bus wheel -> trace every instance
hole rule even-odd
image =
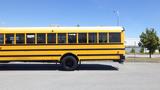
[[[75,70],[78,66],[78,62],[75,57],[69,55],[64,57],[63,57],[61,61],[62,68],[65,70],[70,71]]]

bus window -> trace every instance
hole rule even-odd
[[[38,34],[37,35],[37,44],[44,44],[46,40],[46,37],[44,33],[40,33]]]
[[[6,34],[6,44],[14,44],[14,34]]]
[[[16,34],[16,44],[24,44],[24,36],[26,35],[22,34]]]
[[[26,36],[27,42],[27,44],[34,44],[35,42],[35,34],[27,34]]]
[[[87,43],[87,34],[85,33],[79,33],[78,36],[78,42],[81,43]]]
[[[56,34],[54,33],[48,33],[47,36],[48,41],[47,39],[48,43],[47,41],[48,44],[56,43]]]
[[[97,43],[97,33],[89,33],[89,43]]]
[[[66,34],[64,33],[59,33],[58,36],[58,43],[66,43]]]
[[[0,34],[0,43],[1,45],[4,44],[4,34]]]
[[[69,33],[68,36],[68,43],[76,43],[77,39],[76,36],[77,38],[77,34],[75,33]]]
[[[99,43],[107,43],[107,33],[99,33]]]
[[[120,33],[109,33],[109,42],[121,42],[121,38],[119,37],[121,37]]]

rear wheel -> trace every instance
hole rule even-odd
[[[63,57],[61,61],[62,68],[65,70],[70,71],[75,70],[78,66],[78,62],[75,57],[69,55],[64,57]]]

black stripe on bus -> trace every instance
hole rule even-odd
[[[76,56],[120,56],[120,54],[79,54]]]
[[[0,57],[32,57],[45,56],[62,56],[60,55],[0,55]]]
[[[71,43],[65,44],[67,43],[61,44],[4,44],[6,45],[1,44],[0,46],[32,46],[36,45],[34,46],[43,45],[123,45],[123,43],[118,43],[114,42],[116,43],[87,43],[89,44],[85,43],[80,44],[82,43]]]
[[[80,59],[80,61],[95,61],[102,60],[100,61],[111,60],[120,60],[118,59],[110,59],[106,58],[108,59]]]
[[[2,50],[4,49],[0,50],[1,51],[59,51],[70,50],[68,51],[75,50],[125,50],[125,48],[90,48],[86,49],[18,49],[16,50],[12,49]]]
[[[31,57],[29,56],[33,57],[36,56],[34,57],[41,56],[62,56],[60,55],[0,55],[0,57],[27,57],[27,56]],[[77,54],[77,56],[120,56],[120,54]]]
[[[0,63],[7,62],[59,62],[59,60],[54,59],[52,60],[0,60]]]

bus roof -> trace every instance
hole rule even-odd
[[[120,32],[125,29],[123,27],[119,27],[113,26],[115,27],[0,27],[0,33],[47,33],[56,32],[61,33],[65,32],[63,33],[68,32]]]

